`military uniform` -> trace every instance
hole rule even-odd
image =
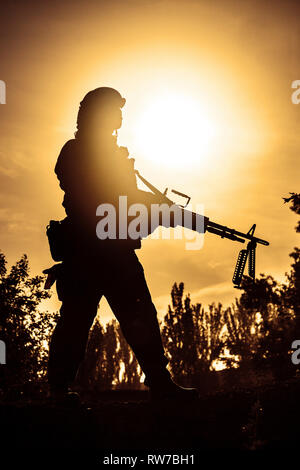
[[[89,330],[95,317],[100,299],[105,296],[120,325],[125,338],[131,347],[146,377],[145,383],[150,386],[170,380],[169,372],[165,369],[168,362],[163,349],[156,310],[152,302],[145,278],[143,268],[136,255],[135,250],[140,247],[140,240],[99,240],[96,235],[96,207],[102,203],[112,203],[117,208],[119,195],[128,196],[128,206],[134,202],[151,202],[151,194],[138,190],[134,170],[134,160],[128,158],[127,149],[118,147],[114,137],[110,135],[96,151],[77,138],[67,142],[60,153],[55,169],[61,188],[65,193],[63,202],[69,226],[69,237],[62,264],[57,277],[57,294],[62,303],[59,319],[51,339],[48,370],[49,383],[53,387],[64,387],[74,380],[78,367],[84,356]]]

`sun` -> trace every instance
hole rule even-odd
[[[136,149],[145,158],[162,165],[176,167],[183,167],[187,162],[195,164],[199,163],[207,157],[212,147],[216,131],[216,125],[210,117],[208,111],[200,100],[196,100],[187,94],[173,93],[167,91],[154,97],[146,105],[141,113],[136,117],[136,121],[134,127],[134,136]]]

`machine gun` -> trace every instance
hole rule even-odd
[[[207,217],[202,216],[204,220],[204,229],[201,233],[206,231],[214,234],[222,238],[226,238],[243,244],[248,239],[247,248],[240,250],[236,264],[232,280],[235,288],[242,288],[240,287],[246,264],[248,258],[248,274],[255,282],[255,273],[256,251],[257,244],[268,246],[269,242],[254,236],[256,225],[255,223],[247,233],[244,233],[220,224],[213,222]],[[167,197],[168,188],[163,192],[160,191],[147,180],[136,170],[134,171],[138,177],[159,199],[161,203],[165,203],[172,207],[175,203]],[[186,207],[190,201],[190,197],[178,191],[171,189],[172,192],[186,199],[185,205],[179,205],[184,212]],[[195,231],[197,226],[196,221],[198,216],[200,215],[193,212],[189,212],[192,222],[190,228]]]

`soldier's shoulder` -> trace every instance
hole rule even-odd
[[[78,144],[77,140],[75,139],[70,139],[65,143],[61,149],[60,154],[62,154],[69,153],[73,151],[77,148]]]
[[[72,157],[76,151],[78,146],[77,143],[76,139],[69,139],[63,146],[60,151],[55,167],[55,172],[58,173],[61,169],[61,168],[65,166]]]

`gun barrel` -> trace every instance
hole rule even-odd
[[[225,238],[242,243],[243,243],[246,241],[242,238],[238,237],[234,234],[227,232],[226,232],[223,230],[218,229],[208,225],[205,230],[216,235],[220,236],[221,238]]]
[[[267,246],[269,245],[269,242],[267,241],[254,236],[248,233],[244,233],[216,223],[211,221],[208,221],[207,226],[207,231],[214,233],[224,238],[228,238],[237,241],[241,241],[241,239],[247,239],[254,242]],[[221,233],[216,233],[219,232]],[[231,238],[234,237],[236,238]]]

